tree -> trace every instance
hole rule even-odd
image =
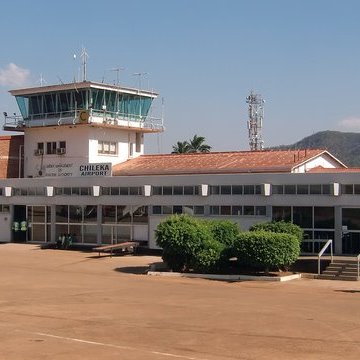
[[[174,154],[178,154],[187,153],[189,152],[189,143],[186,141],[178,141],[176,145],[173,145],[173,149],[172,153]]]
[[[205,141],[205,137],[199,136],[195,134],[193,138],[188,141],[178,141],[175,146],[174,144],[172,153],[174,154],[193,153],[206,153],[210,152],[211,148],[211,146],[206,144]]]
[[[199,136],[197,136],[196,133],[192,139],[191,138],[188,144],[189,146],[189,151],[187,152],[194,153],[206,153],[210,152],[211,148],[211,146],[206,144],[205,141],[205,137]]]

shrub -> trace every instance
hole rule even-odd
[[[163,253],[162,257],[169,267],[171,269],[175,271],[188,271],[193,265],[197,256],[204,247],[204,243],[212,239],[209,228],[203,223],[188,215],[173,215],[168,218],[159,224],[155,232],[156,240],[157,245],[163,248]]]
[[[221,266],[222,262],[222,255],[225,248],[225,245],[214,239],[208,239],[203,242],[202,247],[195,257],[192,265],[195,272],[206,273],[211,273],[218,272]]]
[[[227,220],[211,220],[206,222],[209,226],[211,234],[212,234],[213,238],[228,247],[232,246],[235,240],[240,232],[240,229],[237,223]]]
[[[267,231],[277,233],[285,233],[295,235],[298,239],[300,244],[302,242],[303,238],[303,229],[296,225],[290,222],[280,221],[271,221],[273,222],[259,223],[254,225],[248,230],[253,231]]]
[[[244,232],[239,234],[234,244],[234,253],[240,264],[257,268],[261,268],[267,272],[272,268],[278,268],[287,267],[297,260],[300,253],[300,246],[298,238],[295,235],[283,233],[277,233],[262,231]]]

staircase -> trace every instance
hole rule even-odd
[[[360,279],[358,276],[358,262],[356,258],[346,258],[342,257],[341,259],[334,259],[320,275],[316,275],[318,279],[334,280],[360,281]]]

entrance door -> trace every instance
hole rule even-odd
[[[13,234],[13,242],[26,242],[27,240],[27,225],[25,228],[20,224],[25,220],[27,224],[26,211],[26,206],[24,205],[15,205],[14,208],[14,213],[12,230]]]
[[[360,254],[360,233],[358,232],[349,232],[343,235],[342,244],[342,253],[348,255],[356,255]]]

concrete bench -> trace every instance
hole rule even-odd
[[[110,252],[110,256],[112,256],[114,252],[114,251],[119,250],[131,252],[134,252],[136,249],[140,244],[139,242],[131,241],[125,241],[127,242],[123,242],[111,245],[106,245],[93,248],[92,250],[98,252],[100,258],[102,251],[103,253]]]

